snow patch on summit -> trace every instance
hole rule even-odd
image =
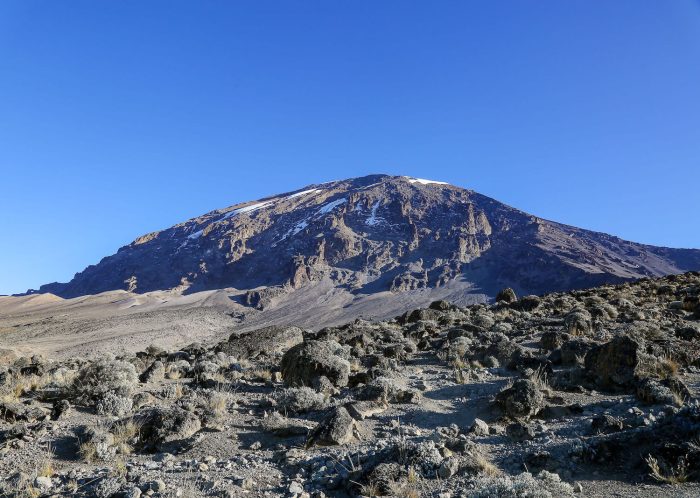
[[[260,209],[272,204],[272,201],[268,201],[266,202],[258,203],[240,208],[234,210],[226,214],[221,220],[228,219],[238,214],[253,212]]]
[[[295,193],[285,197],[285,199],[292,199],[301,196],[314,193],[320,192],[322,190],[317,188],[315,189],[311,189],[298,192]]]
[[[403,177],[406,178],[411,184],[418,183],[424,185],[434,184],[443,185],[449,185],[447,182],[437,181],[425,179],[409,177]]]

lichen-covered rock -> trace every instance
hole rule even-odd
[[[288,350],[284,355],[281,362],[281,370],[285,383],[292,386],[311,386],[318,377],[323,376],[327,377],[335,387],[343,387],[347,385],[350,371],[350,363],[340,355],[343,351],[343,347],[335,341],[322,341],[310,340],[297,345]]]
[[[302,413],[310,411],[320,410],[324,409],[328,406],[328,402],[326,396],[308,387],[293,388],[283,389],[274,395],[274,400],[279,408],[292,413]]]
[[[343,406],[332,409],[329,415],[319,424],[310,437],[307,445],[341,445],[349,443],[352,439],[356,421]]]
[[[508,287],[501,290],[496,296],[496,302],[502,302],[508,304],[512,303],[518,300],[515,292],[512,288]]]
[[[364,400],[385,402],[386,403],[412,403],[420,400],[420,392],[407,388],[401,381],[389,377],[381,376],[372,380],[359,391],[358,398]]]
[[[165,367],[162,361],[156,360],[141,374],[140,378],[141,382],[150,383],[162,381],[165,377]]]
[[[659,380],[651,378],[641,379],[636,388],[636,395],[642,402],[653,404],[664,404],[681,406],[685,400],[691,398],[691,393],[685,384],[681,381],[673,378],[669,379]]]
[[[189,438],[201,429],[201,421],[195,414],[177,407],[163,408],[159,407],[141,412],[134,417],[137,423],[141,428],[141,436],[140,443],[145,451],[157,451],[175,453],[179,451]]]
[[[303,333],[302,329],[292,326],[283,327],[279,326],[270,326],[241,334],[235,333],[231,335],[227,341],[219,345],[219,349],[227,354],[240,358],[248,359],[257,358],[261,356],[270,357],[274,357],[284,354],[291,348],[303,342]]]
[[[566,315],[564,323],[565,325],[566,332],[572,335],[586,335],[591,333],[592,329],[591,321],[592,319],[591,314],[584,310],[575,310]]]
[[[587,339],[579,337],[580,338],[573,338],[565,342],[561,346],[561,363],[565,365],[573,365],[582,364],[588,351],[594,347],[595,343]]]
[[[624,336],[618,336],[609,342],[591,349],[585,356],[585,367],[587,374],[593,378],[598,384],[604,387],[611,387],[626,388],[633,387],[638,377],[641,377],[640,373],[652,371],[656,359],[645,353],[643,340]]]
[[[533,381],[526,379],[519,379],[513,383],[511,387],[500,392],[496,397],[496,402],[507,415],[514,418],[527,418],[533,416],[543,408],[544,404],[544,396]]]

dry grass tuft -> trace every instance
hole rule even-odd
[[[484,455],[476,455],[474,458],[474,465],[478,468],[480,472],[487,476],[492,477],[497,476],[501,474],[501,470],[494,464]]]
[[[54,453],[53,448],[50,444],[44,452],[40,458],[38,462],[36,474],[40,477],[52,477],[56,474],[56,470],[54,464]]]
[[[2,387],[0,391],[0,400],[7,402],[14,402],[19,401],[20,397],[28,393],[36,391],[46,386],[50,380],[47,376],[36,376],[38,375],[23,376],[17,373],[11,374]]]
[[[111,431],[114,439],[114,443],[117,447],[120,454],[127,455],[132,453],[133,449],[132,443],[138,438],[141,431],[141,425],[131,420],[127,420],[127,421],[115,424]]]
[[[117,458],[112,464],[112,468],[111,469],[114,476],[122,479],[126,479],[127,474],[128,470],[125,460],[121,458]]]
[[[679,369],[679,365],[677,361],[670,357],[666,356],[661,358],[658,362],[657,366],[657,370],[658,374],[661,379],[665,379],[676,378],[678,374]]]
[[[545,370],[541,367],[534,371],[534,374],[529,378],[536,386],[538,390],[542,391],[546,391],[550,389],[549,383],[548,376]]]
[[[216,419],[222,418],[227,412],[228,403],[229,397],[226,392],[215,391],[209,395],[207,399],[206,404],[207,411],[209,415]]]
[[[80,444],[78,452],[82,460],[83,460],[87,463],[94,463],[97,459],[97,449],[95,443],[91,442],[84,442]]]
[[[675,466],[671,467],[663,463],[661,463],[653,456],[650,453],[645,460],[650,470],[649,474],[651,477],[659,482],[674,485],[682,484],[689,480],[688,469],[688,465],[685,458],[681,458]]]
[[[268,382],[272,380],[272,372],[268,369],[257,368],[255,369],[249,370],[245,372],[245,376],[247,380],[257,381]]]
[[[363,496],[379,496],[381,491],[377,483],[371,481],[361,485],[360,490],[360,494]]]

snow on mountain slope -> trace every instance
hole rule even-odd
[[[65,298],[120,289],[139,293],[171,289],[186,293],[231,287],[251,291],[249,303],[261,307],[282,295],[324,279],[352,293],[365,295],[441,287],[450,282],[464,287],[466,293],[477,292],[492,296],[502,286],[510,286],[520,293],[540,293],[700,269],[700,250],[671,249],[633,243],[605,234],[563,225],[533,216],[466,189],[440,182],[409,177],[375,175],[308,186],[296,191],[216,210],[172,227],[143,236],[75,276],[70,282],[44,285],[39,289]]]

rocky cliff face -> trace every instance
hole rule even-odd
[[[70,297],[118,289],[139,293],[167,289],[185,292],[231,287],[248,291],[245,304],[262,308],[268,300],[325,278],[355,293],[395,292],[441,286],[455,280],[490,295],[506,285],[521,293],[538,293],[576,288],[648,276],[658,276],[700,268],[700,250],[663,248],[633,243],[612,236],[563,225],[526,214],[473,191],[438,182],[396,176],[376,175],[309,186],[297,191],[213,211],[164,230],[147,234],[78,274],[69,282],[44,285],[39,291]]]

